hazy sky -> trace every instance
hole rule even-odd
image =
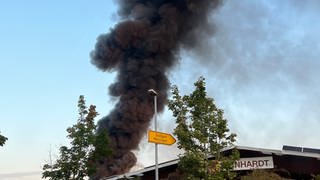
[[[319,148],[320,126],[319,112],[320,102],[320,37],[318,33],[320,29],[320,3],[316,0],[262,0],[258,1],[246,0],[227,0],[212,16],[212,21],[216,27],[214,35],[195,50],[182,51],[180,63],[168,74],[172,83],[177,84],[183,93],[188,93],[193,89],[192,82],[202,75],[206,78],[209,95],[215,98],[217,105],[224,110],[232,132],[238,133],[237,145],[281,149],[283,144]],[[43,1],[37,0],[21,1],[14,0],[0,3],[0,81],[1,85],[0,102],[1,115],[0,128],[1,133],[9,138],[5,146],[0,148],[0,179],[15,180],[39,179],[42,165],[47,162],[50,149],[54,155],[59,146],[67,143],[65,129],[76,122],[77,114],[77,100],[79,95],[84,94],[88,104],[95,104],[101,116],[106,115],[114,104],[108,95],[107,88],[114,81],[115,73],[104,73],[96,69],[90,62],[89,53],[93,49],[98,35],[107,32],[117,22],[116,7],[112,0],[78,1]],[[153,145],[143,142],[138,153],[140,167],[153,164]],[[174,125],[170,112],[166,112],[159,117],[161,130],[167,132],[173,131]],[[169,147],[163,145],[160,149],[160,162],[176,157],[174,153],[168,157],[166,151],[176,152],[175,146]]]

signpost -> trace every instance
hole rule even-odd
[[[174,143],[175,143],[176,140],[169,134],[158,132],[157,131],[157,97],[158,93],[153,89],[149,89],[148,92],[148,93],[154,97],[154,121],[155,131],[149,131],[148,136],[149,142],[151,142],[155,143],[155,180],[159,180],[158,163],[158,144],[165,144],[170,145]]]
[[[148,133],[148,142],[153,143],[168,145],[171,145],[175,143],[176,141],[176,139],[170,134],[149,130]]]
[[[154,121],[155,131],[157,131],[157,97],[158,93],[153,89],[149,89],[148,92],[150,95],[154,96]],[[158,145],[159,144],[155,143],[155,180],[158,180],[159,179],[158,164]]]

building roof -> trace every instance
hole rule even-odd
[[[302,147],[302,151],[286,150],[285,149],[279,150],[268,149],[251,147],[243,146],[231,146],[221,150],[223,151],[232,150],[230,149],[244,150],[260,152],[263,154],[270,155],[274,154],[275,155],[281,156],[285,155],[298,156],[314,158],[317,158],[319,161],[320,159],[320,153],[315,153],[307,152],[303,151],[303,149],[310,149],[312,148],[304,148]],[[317,149],[312,149],[314,150],[319,150]],[[285,146],[283,147],[287,147],[289,146]],[[288,147],[292,147],[294,146],[290,146]]]
[[[244,146],[232,146],[222,149],[222,152],[227,152],[233,149],[236,149],[240,151],[243,151],[258,152],[264,155],[268,155],[283,156],[290,156],[301,157],[312,158],[316,158],[316,160],[320,160],[320,150],[318,149],[307,148],[290,146],[283,146],[283,150],[277,150],[271,149],[259,148]],[[130,172],[120,175],[116,175],[104,178],[101,180],[115,180],[123,178],[127,178],[128,179],[136,177],[140,177],[144,175],[144,173],[145,173],[156,170],[154,165],[134,172]],[[166,167],[172,166],[173,165],[177,165],[179,160],[176,159],[162,163],[161,162],[158,166],[159,169]],[[308,150],[307,153],[304,149]]]
[[[137,171],[125,173],[126,174],[110,176],[102,179],[103,180],[116,180],[122,178],[126,178],[143,176],[143,173],[151,171],[153,171],[155,170],[155,166],[153,165]],[[162,163],[161,162],[158,166],[159,169],[165,167],[173,165],[178,163],[179,160],[177,159],[175,159],[173,160]]]

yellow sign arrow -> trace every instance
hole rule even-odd
[[[149,130],[148,133],[148,142],[153,143],[168,145],[171,145],[175,143],[176,141],[176,139],[170,134]]]

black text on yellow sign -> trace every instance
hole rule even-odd
[[[149,130],[148,133],[148,142],[153,143],[168,145],[171,145],[175,143],[176,141],[176,139],[170,134]]]

